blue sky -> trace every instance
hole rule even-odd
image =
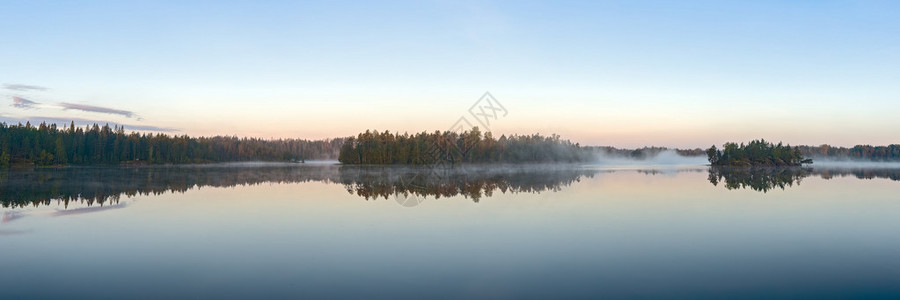
[[[491,126],[493,133],[557,133],[585,144],[628,146],[653,145],[696,147],[761,137],[796,144],[883,144],[900,142],[900,49],[900,3],[887,1],[574,1],[393,1],[389,2],[171,1],[15,1],[2,3],[0,62],[0,95],[8,105],[0,105],[0,117],[9,121],[28,119],[100,121],[187,134],[317,138],[352,135],[366,129],[413,131],[448,129],[487,90],[510,112]],[[27,107],[16,106],[15,96],[38,104]],[[20,84],[47,89],[22,89]]]

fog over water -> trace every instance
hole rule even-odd
[[[705,156],[683,156],[671,149],[667,149],[655,154],[649,154],[645,157],[641,158],[636,158],[623,155],[608,154],[601,151],[596,154],[595,164],[603,166],[678,166],[682,165],[687,166],[695,166],[709,164]]]
[[[833,158],[812,156],[813,164],[808,166],[817,167],[842,168],[890,168],[888,169],[900,168],[900,162],[896,161],[892,162],[886,162],[866,160],[840,159]]]

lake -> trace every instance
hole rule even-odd
[[[357,167],[315,162],[304,164],[257,163],[158,167],[79,167],[52,169],[3,170],[0,174],[0,254],[0,299],[336,298],[558,298],[665,299],[899,299],[900,290],[900,167],[835,167],[735,169],[694,166],[561,165],[474,166],[446,169],[399,167]]]

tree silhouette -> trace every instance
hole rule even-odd
[[[163,134],[140,133],[134,132],[126,134],[123,127],[94,124],[85,128],[75,127],[73,121],[68,128],[60,129],[54,124],[41,123],[37,128],[28,123],[9,126],[0,122],[0,166],[4,167],[19,164],[33,164],[39,166],[68,164],[77,165],[146,164],[175,164],[238,161],[302,161],[308,159],[336,159],[344,139],[317,140],[287,139],[270,140],[221,136],[209,137],[170,136]]]
[[[447,131],[441,132],[409,134],[395,134],[387,131],[381,132],[368,130],[353,137],[344,140],[338,159],[343,164],[361,164],[384,165],[392,164],[417,165],[475,163],[513,163],[536,162],[578,162],[593,159],[591,149],[584,148],[567,140],[562,140],[559,135],[543,136],[539,134],[503,136],[496,140],[490,133],[484,134],[476,127],[471,130],[459,133]]]
[[[805,164],[812,163],[812,160],[803,157],[798,147],[792,147],[781,143],[773,144],[762,139],[750,141],[746,146],[742,142],[740,145],[731,142],[724,144],[722,150],[718,150],[714,145],[706,151],[707,156],[710,163],[715,166],[798,166]]]

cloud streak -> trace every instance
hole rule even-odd
[[[24,109],[28,109],[37,108],[35,107],[41,103],[36,102],[23,98],[15,96],[12,97],[13,100],[13,104],[11,106],[18,108]]]
[[[129,118],[133,118],[138,121],[142,121],[142,117],[131,111],[123,110],[91,105],[62,102],[55,105],[50,105],[41,103],[17,96],[12,96],[12,107],[28,110],[33,109],[49,108],[67,110],[76,110],[103,114],[120,115]],[[43,122],[67,126],[70,122],[74,122],[80,126],[96,124],[105,124],[116,123],[100,120],[96,120],[76,118],[65,118],[38,116],[28,116],[17,118],[12,118],[0,114],[0,122],[6,122],[11,124],[29,122],[36,124]],[[180,131],[177,129],[150,125],[134,124],[119,124],[127,130],[136,131],[175,132]]]
[[[23,109],[32,109],[44,107],[59,108],[65,110],[78,110],[88,112],[107,114],[120,115],[129,118],[135,118],[140,121],[141,119],[137,114],[132,111],[111,108],[91,105],[62,102],[55,105],[46,105],[18,96],[12,96],[13,104],[10,106]]]
[[[48,88],[39,86],[20,84],[5,84],[2,86],[6,89],[16,91],[44,91],[48,90]]]
[[[130,118],[132,118],[136,116],[135,112],[129,111],[97,106],[70,103],[62,102],[58,104],[62,109],[67,110],[77,110],[89,112],[120,115]]]

